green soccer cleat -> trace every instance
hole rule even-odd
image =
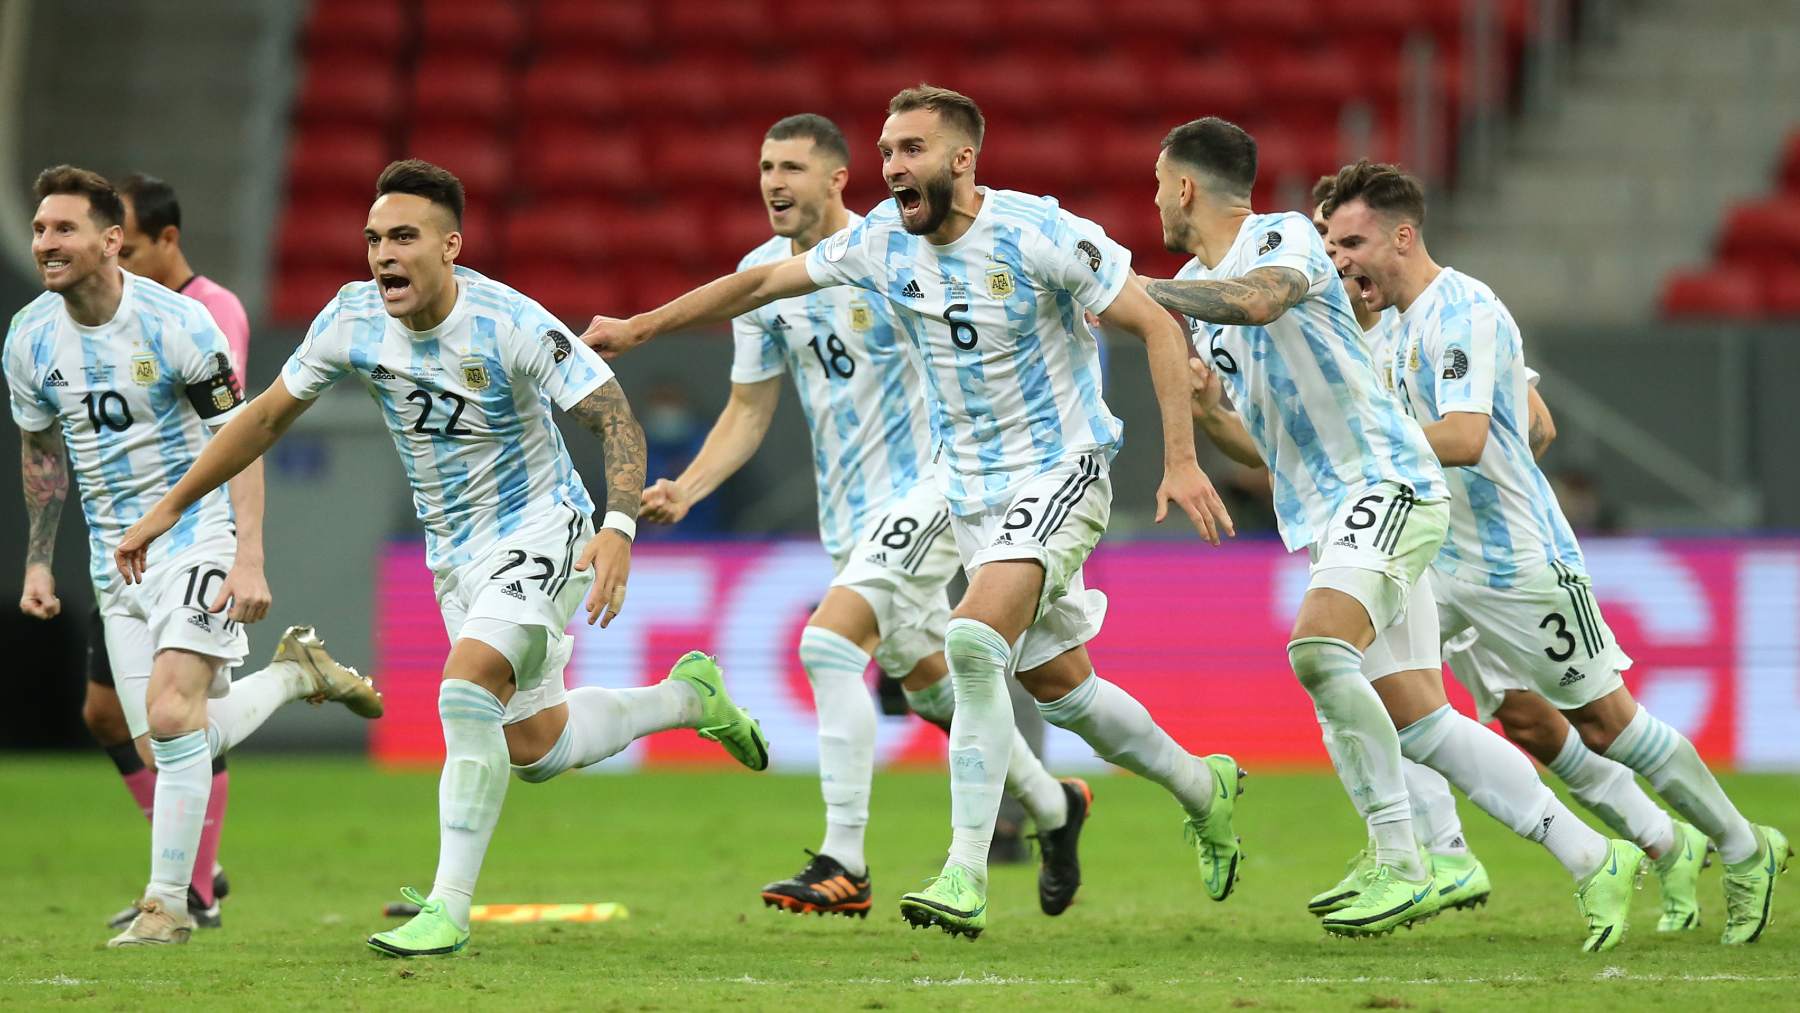
[[[1440,909],[1467,909],[1487,904],[1491,891],[1490,879],[1483,865],[1471,852],[1465,851],[1459,854],[1433,854],[1429,856]]]
[[[1776,877],[1786,871],[1793,854],[1789,841],[1780,831],[1768,826],[1753,826],[1753,831],[1761,840],[1762,846],[1754,857],[1741,868],[1728,866],[1723,878],[1727,909],[1727,922],[1720,942],[1727,945],[1755,944],[1772,920],[1772,897]]]
[[[1699,927],[1701,910],[1698,895],[1698,885],[1700,874],[1706,860],[1709,841],[1698,829],[1684,822],[1674,821],[1675,844],[1662,858],[1651,861],[1660,883],[1661,913],[1657,926],[1658,933],[1686,931]]]
[[[1231,894],[1237,880],[1241,855],[1241,841],[1234,830],[1232,821],[1236,798],[1242,794],[1241,780],[1247,775],[1231,756],[1214,753],[1202,759],[1210,771],[1215,787],[1211,800],[1211,807],[1204,816],[1189,816],[1184,823],[1184,836],[1194,846],[1207,893],[1214,901],[1223,901]]]
[[[1344,877],[1335,885],[1316,895],[1308,902],[1307,911],[1316,916],[1322,916],[1352,905],[1361,893],[1367,880],[1373,873],[1376,867],[1373,846],[1366,846],[1348,863]]]
[[[754,771],[763,771],[769,766],[768,744],[760,726],[749,714],[734,703],[725,688],[721,671],[713,658],[699,651],[690,651],[678,660],[667,677],[667,681],[682,681],[692,686],[700,698],[702,713],[696,731],[701,737],[718,743],[737,761]]]
[[[961,866],[949,865],[942,874],[931,881],[924,890],[905,894],[900,901],[901,915],[915,928],[938,926],[951,936],[964,935],[972,941],[984,931],[986,926],[987,899],[984,891],[975,885],[973,875]]]
[[[404,957],[454,954],[463,949],[469,941],[470,933],[456,925],[445,912],[445,904],[440,900],[428,900],[410,887],[401,889],[404,900],[419,907],[419,913],[399,927],[371,935],[366,941],[371,948],[386,955]]]
[[[1429,872],[1424,879],[1413,881],[1403,879],[1393,865],[1377,865],[1363,883],[1362,889],[1354,903],[1324,916],[1320,922],[1327,932],[1340,936],[1365,937],[1387,934],[1400,927],[1435,916],[1442,909],[1435,883]]]
[[[1576,894],[1578,909],[1586,920],[1589,933],[1582,947],[1585,952],[1595,953],[1608,951],[1620,944],[1626,932],[1628,916],[1633,894],[1638,888],[1646,855],[1635,844],[1621,840],[1611,840],[1607,862],[1580,885]]]

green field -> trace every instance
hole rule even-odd
[[[1794,1008],[1800,995],[1800,875],[1783,882],[1777,923],[1758,946],[1727,951],[1715,942],[1722,920],[1718,867],[1705,873],[1705,927],[1676,939],[1655,935],[1656,884],[1647,881],[1625,945],[1604,957],[1577,952],[1583,933],[1566,876],[1548,857],[1464,805],[1470,839],[1493,873],[1494,902],[1382,940],[1328,939],[1302,907],[1309,894],[1335,880],[1361,833],[1334,780],[1321,775],[1253,776],[1240,810],[1247,855],[1242,886],[1224,905],[1206,900],[1172,805],[1153,786],[1125,775],[1097,778],[1095,813],[1083,840],[1086,882],[1078,904],[1058,920],[1037,913],[1031,868],[996,869],[989,932],[973,943],[907,927],[896,914],[897,896],[937,870],[947,839],[947,785],[941,774],[911,773],[878,777],[870,843],[877,907],[866,921],[791,916],[762,907],[756,888],[797,869],[818,836],[817,784],[805,777],[683,773],[566,777],[542,786],[513,782],[477,898],[491,902],[620,900],[633,912],[628,922],[587,926],[481,926],[460,957],[403,962],[376,956],[361,943],[403,884],[428,889],[435,862],[435,775],[381,773],[355,762],[244,756],[233,764],[232,804],[222,851],[234,885],[222,928],[175,950],[105,951],[102,918],[134,897],[147,871],[147,829],[99,754],[59,759],[0,757],[0,886],[13,913],[0,924],[0,1006],[46,1008],[500,1008],[621,1010],[1055,1008],[1459,1009],[1517,1005],[1555,1009]],[[1800,777],[1734,776],[1726,784],[1753,818],[1800,830]]]

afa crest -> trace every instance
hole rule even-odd
[[[237,396],[229,385],[221,384],[212,388],[211,397],[213,407],[222,412],[231,409],[237,402]]]
[[[874,316],[873,311],[869,304],[859,299],[850,303],[850,321],[853,330],[860,332],[870,331],[874,324]]]
[[[460,360],[463,385],[474,392],[484,390],[490,386],[490,378],[482,358],[471,356]]]
[[[155,355],[150,353],[141,353],[132,356],[132,379],[137,385],[147,386],[156,382],[159,377],[159,367]]]
[[[1004,299],[1013,295],[1016,290],[1015,280],[1009,269],[1003,268],[988,271],[986,275],[988,292],[991,297],[997,299]]]

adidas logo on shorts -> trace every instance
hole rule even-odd
[[[384,365],[378,363],[374,369],[370,372],[370,379],[375,380],[392,380],[396,378],[395,374]]]
[[[526,597],[524,593],[520,582],[515,581],[502,588],[501,593],[507,596],[523,601]]]
[[[915,280],[909,280],[901,291],[901,295],[906,298],[915,299],[923,299],[924,296],[922,291]]]
[[[68,385],[60,369],[54,369],[49,375],[45,382],[45,387],[59,387],[66,388]]]
[[[886,551],[878,551],[869,555],[866,561],[875,564],[886,565],[888,561]]]
[[[1353,534],[1347,533],[1331,544],[1337,546],[1351,548],[1358,548],[1357,543]]]
[[[1559,681],[1559,686],[1566,687],[1571,685],[1585,678],[1585,674],[1574,668],[1568,668]]]
[[[188,622],[200,629],[210,632],[211,628],[210,618],[205,614],[200,612],[196,612],[189,615]]]

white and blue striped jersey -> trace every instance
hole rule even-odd
[[[1287,267],[1305,276],[1309,290],[1300,302],[1267,326],[1189,323],[1196,350],[1216,368],[1272,476],[1275,509],[1283,542],[1291,551],[1309,546],[1324,535],[1330,520],[1346,496],[1385,481],[1409,487],[1420,500],[1439,500],[1447,494],[1442,472],[1419,428],[1395,399],[1382,390],[1346,292],[1312,223],[1303,214],[1249,214],[1229,251],[1212,270],[1193,259],[1178,272],[1177,279],[1232,279],[1264,267]]]
[[[3,354],[14,420],[22,429],[37,432],[59,424],[78,485],[89,534],[91,579],[102,590],[118,579],[111,556],[120,537],[179,480],[198,457],[212,429],[229,421],[243,401],[240,383],[232,366],[226,339],[204,305],[123,270],[122,298],[112,320],[90,328],[74,321],[60,296],[46,291],[13,316]],[[167,535],[152,544],[146,562],[151,566],[202,541],[236,537],[227,490],[215,489],[189,508]]]
[[[426,531],[427,564],[439,575],[479,557],[500,538],[564,505],[589,516],[594,505],[576,472],[549,411],[552,402],[566,411],[612,378],[610,367],[537,303],[505,285],[458,266],[456,304],[444,321],[430,331],[411,331],[385,311],[375,281],[348,284],[323,309],[283,369],[282,379],[293,396],[310,401],[343,376],[355,375],[378,404],[410,482],[417,515]]]
[[[926,475],[931,443],[919,373],[900,340],[885,300],[849,287],[833,286],[802,296],[777,301],[734,319],[733,383],[754,383],[791,373],[811,435],[818,502],[819,528],[824,549],[836,560],[851,551],[865,527]],[[793,257],[791,240],[777,235],[741,259],[740,270]],[[861,220],[852,214],[850,228]]]
[[[1391,306],[1381,311],[1376,321],[1364,334],[1365,344],[1382,390],[1391,396],[1397,395],[1398,381],[1394,371],[1394,347],[1399,339],[1398,310]]]
[[[939,246],[903,230],[894,200],[882,202],[861,222],[828,238],[807,254],[806,265],[814,282],[822,286],[847,285],[868,291],[891,303],[895,320],[920,358],[928,399],[932,437],[942,460],[939,476],[952,509],[962,517],[1007,504],[1018,485],[1069,458],[1096,451],[1110,460],[1121,444],[1123,426],[1103,401],[1097,343],[1082,312],[1104,313],[1130,278],[1130,255],[1095,224],[1060,209],[1055,199],[982,187],[983,203],[969,230],[955,242]]]
[[[1521,333],[1507,309],[1484,283],[1445,267],[1402,316],[1393,369],[1400,380],[1402,398],[1421,423],[1431,424],[1452,411],[1486,414],[1490,416],[1489,436],[1477,465],[1445,469],[1452,496],[1449,533],[1434,566],[1458,579],[1500,588],[1510,587],[1553,561],[1586,572],[1580,549],[1550,485],[1535,462],[1529,446],[1528,389],[1533,376],[1524,363]]]

